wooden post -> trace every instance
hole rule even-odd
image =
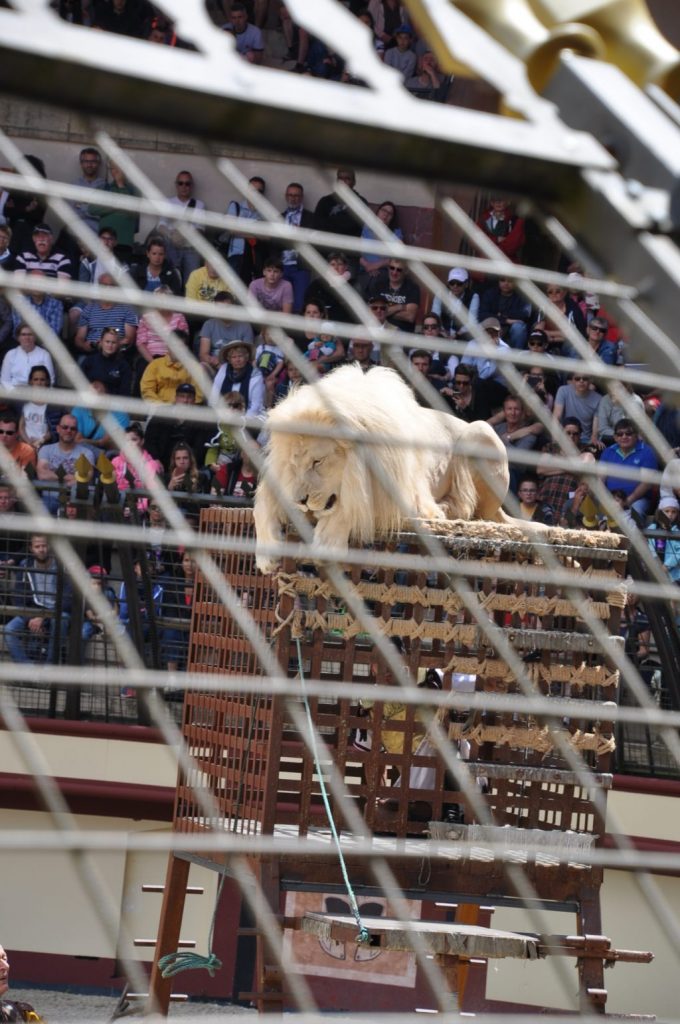
[[[180,936],[190,865],[188,860],[181,859],[170,853],[160,917],[159,930],[150,980],[149,995],[146,1012],[150,1013],[155,1012],[167,1017],[172,989],[172,979],[163,978],[158,963],[162,957],[177,950]]]

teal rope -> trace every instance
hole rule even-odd
[[[163,978],[170,978],[184,971],[198,969],[206,969],[211,977],[214,977],[216,972],[222,968],[222,963],[212,951],[206,956],[186,951],[176,951],[160,958],[158,964]],[[213,938],[217,912],[224,883],[227,875],[223,873],[218,886],[208,939],[208,949],[212,950]]]
[[[215,976],[216,971],[222,968],[222,962],[212,952],[207,957],[186,951],[177,951],[161,958],[159,962],[162,978],[170,978],[184,971],[205,968],[211,977]]]
[[[309,728],[310,742],[320,786],[321,793],[329,824],[337,852],[342,874],[353,915],[358,928],[356,940],[358,944],[367,945],[370,941],[370,933],[363,923],[355,894],[351,884],[332,812],[320,763],[316,738],[316,733],[306,692],[300,639],[296,637],[296,643],[302,694]]]

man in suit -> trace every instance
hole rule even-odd
[[[311,276],[309,270],[301,263],[297,251],[293,248],[283,249],[281,256],[283,265],[283,277],[292,284],[294,298],[293,313],[302,313],[305,293],[310,284]],[[291,182],[287,187],[285,192],[286,208],[282,213],[287,224],[298,227],[309,228],[313,227],[314,217],[312,212],[304,207],[304,190],[302,185],[297,182]]]

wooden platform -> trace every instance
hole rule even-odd
[[[449,962],[457,957],[513,955],[530,960],[541,946],[540,938],[477,929],[480,905],[542,906],[575,914],[574,943],[555,942],[559,955],[577,955],[581,1012],[605,1013],[604,963],[614,958],[609,941],[601,936],[599,897],[603,870],[569,854],[570,844],[585,852],[603,831],[614,736],[611,715],[617,699],[619,676],[611,654],[617,649],[620,614],[625,601],[626,541],[619,535],[551,530],[537,537],[521,527],[482,523],[448,523],[436,541],[451,560],[449,572],[424,570],[417,536],[409,534],[365,552],[365,564],[346,564],[341,583],[325,577],[323,567],[286,562],[277,578],[261,576],[242,547],[217,556],[224,577],[266,644],[275,651],[282,675],[316,681],[308,704],[311,717],[346,788],[344,800],[330,796],[331,812],[342,838],[348,872],[357,895],[380,895],[373,858],[353,850],[352,823],[360,815],[373,847],[406,897],[427,904],[455,901],[467,911],[466,921],[454,924],[414,923],[420,937],[429,944],[451,992],[463,993],[464,983]],[[284,891],[343,893],[345,880],[337,857],[329,854],[331,839],[315,760],[299,715],[303,697],[248,696],[227,689],[230,674],[262,674],[253,645],[208,583],[198,575],[188,667],[225,678],[225,692],[186,692],[182,732],[195,766],[178,780],[174,828],[187,833],[229,829],[244,835],[286,836],[296,842],[295,852],[250,857],[251,867],[273,912],[280,914]],[[259,937],[255,997],[262,1010],[286,1007],[285,978]],[[200,525],[208,550],[212,538],[253,538],[250,510],[203,510]],[[181,858],[172,857],[157,956],[174,949],[180,922],[172,896],[183,900]],[[403,700],[402,684],[411,690],[436,668],[444,699],[436,717],[442,728],[439,748],[431,742],[432,716],[425,700]],[[408,928],[371,920],[372,942],[408,943]],[[405,678],[397,677],[379,652],[376,636],[394,640]],[[555,716],[522,712],[522,698],[560,699]],[[403,566],[377,567],[373,549],[407,556]],[[345,920],[320,916],[303,927],[347,931]],[[208,790],[218,812],[207,821],[196,793]],[[394,697],[372,700],[372,682],[391,688]],[[152,989],[162,1002],[170,987],[156,977]],[[436,836],[428,851],[425,882],[422,837]],[[485,707],[473,709],[469,693],[484,694]]]

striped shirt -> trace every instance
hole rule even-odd
[[[102,332],[105,328],[116,328],[124,337],[126,325],[138,326],[138,320],[137,314],[129,305],[115,303],[107,308],[103,308],[100,303],[96,302],[86,305],[81,311],[78,327],[87,327],[86,341],[96,342],[100,339]]]
[[[53,252],[44,259],[32,251],[26,251],[16,256],[15,265],[15,270],[40,271],[48,277],[65,277],[70,278],[72,274],[72,266],[70,258],[63,253]]]

